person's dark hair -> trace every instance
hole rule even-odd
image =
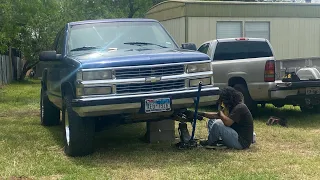
[[[230,110],[232,109],[238,104],[243,102],[243,97],[242,93],[238,91],[233,88],[228,86],[229,87],[222,88],[220,91],[220,96],[218,102],[219,102],[223,101],[224,105]]]

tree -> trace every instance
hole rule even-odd
[[[14,22],[15,18],[14,11],[11,2],[12,1],[0,0],[0,16],[1,20],[0,27],[0,52],[3,53],[7,51],[9,46],[12,46],[13,44],[13,40],[18,37],[17,36],[17,35],[20,29]]]
[[[24,65],[22,74],[20,80],[24,79],[26,72],[35,66],[39,61],[38,56],[41,51],[51,49],[56,33],[68,22],[90,19],[123,18],[144,17],[144,15],[151,6],[162,1],[163,0],[27,0],[29,1],[21,0],[0,0],[0,52],[7,51],[10,46],[20,49],[26,61]]]
[[[19,79],[22,80],[28,70],[32,68],[39,62],[38,57],[39,53],[43,50],[50,48],[53,41],[55,35],[59,29],[61,23],[60,22],[59,5],[57,1],[35,0],[31,3],[23,0],[16,0],[14,6],[16,11],[18,11],[15,18],[18,23],[15,25],[19,27],[18,38],[14,38],[15,46],[17,47],[22,51],[26,61],[23,67],[21,75]]]

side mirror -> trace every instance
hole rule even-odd
[[[56,51],[42,51],[39,55],[39,60],[42,61],[54,61],[59,60],[61,55],[56,53]]]
[[[197,49],[195,44],[193,43],[186,43],[182,44],[182,49],[187,49],[196,51]]]

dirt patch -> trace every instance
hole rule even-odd
[[[28,177],[22,176],[17,176],[19,177],[13,176],[12,176],[7,179],[9,180],[33,180],[33,179]]]
[[[51,176],[45,176],[38,178],[33,177],[19,176],[12,176],[8,178],[1,178],[0,176],[0,180],[33,180],[37,179],[46,180],[57,180],[62,179],[62,176],[60,175],[53,175]]]
[[[314,129],[310,130],[311,133],[318,134],[320,133],[320,129]]]
[[[33,116],[40,117],[40,110],[22,110],[16,109],[18,110],[11,110],[3,112],[0,113],[0,117],[17,117],[15,116],[24,117],[28,117]]]
[[[62,179],[62,175],[54,175],[50,176],[44,176],[39,178],[39,179],[44,180],[58,180]]]

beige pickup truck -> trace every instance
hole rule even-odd
[[[227,39],[218,39],[205,42],[199,46],[198,51],[207,54],[212,60],[214,83],[220,88],[227,86],[231,86],[243,93],[245,102],[252,112],[254,113],[259,103],[263,106],[267,103],[272,103],[277,107],[281,107],[286,104],[300,106],[301,110],[312,111],[317,111],[320,103],[320,82],[317,78],[314,72],[319,73],[316,67],[308,67],[301,65],[306,63],[304,59],[289,61],[275,61],[274,54],[271,44],[268,40],[260,38],[229,38]],[[288,78],[284,79],[282,78],[289,73],[293,73],[301,77],[301,79]]]

